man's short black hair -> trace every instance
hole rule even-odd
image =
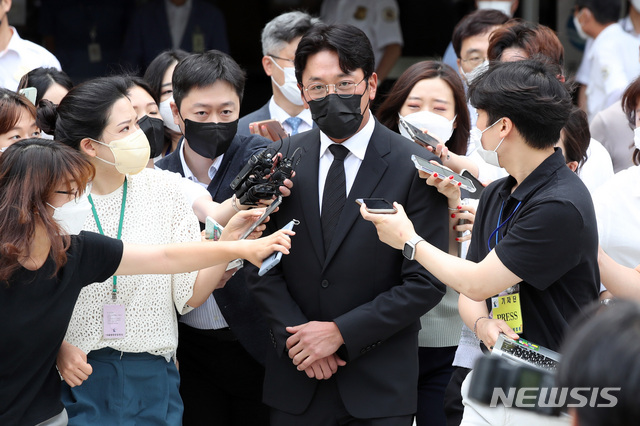
[[[576,0],[576,5],[579,9],[586,8],[590,10],[597,22],[603,25],[613,23],[618,21],[621,15],[622,4],[621,0]]]
[[[455,27],[452,37],[452,44],[457,57],[461,59],[461,50],[463,41],[468,38],[486,33],[493,27],[505,24],[510,19],[506,14],[494,9],[479,9],[465,16]]]
[[[476,79],[469,89],[469,100],[475,108],[486,111],[490,125],[503,117],[509,117],[524,140],[532,147],[542,149],[555,145],[559,139],[560,132],[567,122],[572,106],[570,94],[549,66],[536,60],[522,60],[524,61],[492,63],[488,71]]]
[[[297,81],[302,85],[302,76],[309,56],[325,50],[336,52],[339,58],[339,66],[344,73],[352,72],[358,69],[363,69],[365,80],[374,73],[375,60],[373,51],[370,41],[364,32],[354,26],[346,24],[325,25],[321,24],[313,28],[302,37],[297,48],[295,56],[295,70]]]
[[[176,104],[179,110],[182,101],[187,95],[191,89],[212,86],[216,81],[221,80],[230,84],[235,90],[241,102],[242,101],[245,82],[246,78],[245,73],[240,67],[229,55],[217,50],[211,50],[203,53],[190,55],[182,60],[177,64],[172,77],[173,95]]]

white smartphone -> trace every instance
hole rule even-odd
[[[416,169],[432,174],[437,173],[444,178],[453,175],[453,181],[461,187],[472,193],[476,191],[476,189],[473,183],[470,179],[460,175],[440,165],[432,163],[425,159],[412,154],[411,159],[414,163]]]
[[[278,198],[271,203],[266,209],[263,215],[251,225],[239,239],[244,239],[248,237],[255,229],[258,226],[282,203],[282,196],[278,196]]]
[[[371,213],[392,214],[396,213],[397,209],[393,205],[392,203],[383,198],[360,198],[355,200],[357,204],[361,205],[364,203],[366,206],[366,210]]]
[[[262,264],[258,273],[259,277],[265,275],[265,274],[279,263],[282,257],[282,252],[275,252],[264,260]],[[282,228],[283,229],[292,230],[294,226],[300,223],[298,220],[294,219]]]
[[[213,239],[215,241],[219,240],[222,232],[223,228],[219,223],[209,216],[207,216],[205,223],[205,238],[209,239]]]
[[[25,96],[31,103],[35,105],[36,104],[37,94],[37,89],[34,87],[28,87],[19,90],[19,94]]]

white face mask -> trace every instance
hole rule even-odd
[[[453,124],[456,118],[455,116],[451,121],[442,116],[429,111],[421,111],[409,114],[403,118],[399,113],[400,117],[421,130],[427,130],[431,134],[437,137],[441,141],[445,143],[450,139],[454,129]],[[407,138],[413,140],[403,126],[399,126],[401,134]]]
[[[80,233],[84,226],[85,221],[87,217],[91,212],[91,205],[87,197],[90,188],[87,189],[77,200],[75,199],[68,202],[59,207],[55,207],[48,203],[47,204],[54,209],[53,219],[70,235],[75,235]]]
[[[486,59],[471,71],[469,73],[465,73],[461,66],[460,69],[462,77],[466,80],[467,84],[469,85],[477,78],[485,72],[489,67],[489,63],[488,59]]]
[[[123,174],[136,174],[143,170],[146,166],[150,157],[150,146],[147,138],[142,129],[139,129],[124,138],[113,141],[109,144],[99,141],[91,139],[92,141],[108,147],[111,151],[114,157],[114,163],[108,161],[96,156],[96,158],[108,164],[115,166],[118,171]]]
[[[634,129],[634,140],[635,148],[640,150],[640,127],[636,127],[638,128]]]
[[[498,10],[510,17],[512,17],[511,9],[512,5],[512,1],[479,1],[477,2],[479,10],[486,9],[491,9]]]
[[[577,33],[581,39],[586,40],[587,40],[589,36],[584,31],[579,21],[578,17],[582,12],[581,10],[578,14],[573,16],[573,22]]]
[[[284,85],[279,85],[271,75],[271,79],[281,92],[287,99],[287,100],[295,105],[301,106],[303,103],[300,90],[297,84],[297,80],[295,76],[295,67],[285,67],[283,68],[279,66],[274,58],[270,56],[272,63],[279,69],[284,73]]]
[[[0,153],[4,153],[8,147],[3,147],[1,148],[0,149]]]
[[[46,133],[42,131],[40,133],[40,138],[44,139],[53,140],[54,138],[54,136]]]
[[[173,95],[171,97],[159,103],[159,111],[162,118],[164,122],[164,126],[173,131],[179,133],[181,133],[179,126],[175,124],[172,111],[169,103],[174,101]]]
[[[481,141],[483,133],[491,128],[498,123],[502,119],[500,119],[482,131],[476,127],[471,129],[470,136],[471,141],[475,144],[478,153],[483,160],[489,164],[498,167],[502,167],[499,162],[497,150],[505,139],[503,138],[493,151],[489,151],[484,148]]]

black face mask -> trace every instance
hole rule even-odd
[[[150,158],[154,158],[162,154],[164,143],[164,121],[161,119],[155,118],[145,115],[138,122],[139,127],[143,130],[150,144]]]
[[[210,123],[212,122],[203,123],[192,121],[188,119],[183,119],[185,128],[184,135],[187,140],[189,145],[197,154],[210,159],[214,159],[227,151],[231,143],[237,132],[238,120],[231,122]]]
[[[362,95],[356,94],[348,98],[342,98],[336,94],[330,94],[323,99],[308,102],[313,120],[324,134],[332,138],[337,139],[345,139],[354,135],[357,131],[363,119],[363,115],[360,106]]]

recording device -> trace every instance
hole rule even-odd
[[[271,203],[267,208],[262,216],[251,225],[242,235],[239,239],[244,239],[248,237],[255,229],[258,226],[265,221],[268,216],[281,204],[282,200],[282,196],[278,196],[278,198]]]
[[[215,240],[213,241],[218,241],[221,235],[224,228],[216,221],[208,215],[205,222],[205,238]],[[243,268],[243,259],[235,259],[227,265],[226,271],[236,268]]]
[[[423,171],[430,174],[438,173],[443,179],[447,176],[453,176],[453,182],[472,193],[477,191],[472,181],[468,178],[460,175],[438,164],[434,164],[423,158],[413,155],[412,154],[411,159],[414,163],[416,169]]]
[[[358,205],[366,204],[366,210],[371,213],[392,214],[397,212],[397,210],[392,203],[383,198],[360,198],[355,200]]]
[[[281,259],[283,254],[280,252],[275,252],[264,260],[259,270],[258,275],[261,276],[265,275],[265,274],[279,263]],[[297,219],[293,219],[281,229],[292,230],[294,225],[298,225],[300,223]]]
[[[515,364],[501,357],[488,355],[482,357],[476,362],[470,382],[469,397],[483,404],[493,406],[498,403],[550,416],[558,416],[564,411],[563,407],[565,404],[556,403],[558,399],[555,386],[555,378],[553,372],[545,370],[524,364]],[[517,404],[518,396],[524,393],[526,394],[526,404]]]
[[[252,155],[248,162],[232,182],[230,185],[240,203],[244,205],[257,205],[260,199],[269,199],[274,196],[281,195],[279,187],[283,185],[284,181],[292,176],[294,170],[300,159],[300,147],[297,148],[290,157],[284,156],[278,159],[277,154],[282,144],[282,138],[281,143],[277,150],[269,147],[257,154]]]
[[[464,192],[460,198],[466,198],[479,199],[485,187],[473,174],[466,169],[462,169],[460,175],[470,180],[473,184],[476,189],[476,191],[472,193],[472,192],[464,190]]]
[[[259,129],[265,125],[272,140],[276,141],[276,140],[284,138],[288,136],[284,129],[282,125],[278,120],[272,119],[267,119],[269,120],[264,120],[252,123],[249,125],[253,125],[255,130],[256,128],[259,132]]]
[[[19,94],[25,96],[31,103],[35,105],[36,103],[37,93],[37,89],[34,87],[28,87],[19,90]]]
[[[424,147],[431,146],[435,150],[439,142],[438,140],[431,136],[425,133],[415,126],[405,120],[404,118],[400,117],[399,119],[399,123],[407,132],[416,143]]]

